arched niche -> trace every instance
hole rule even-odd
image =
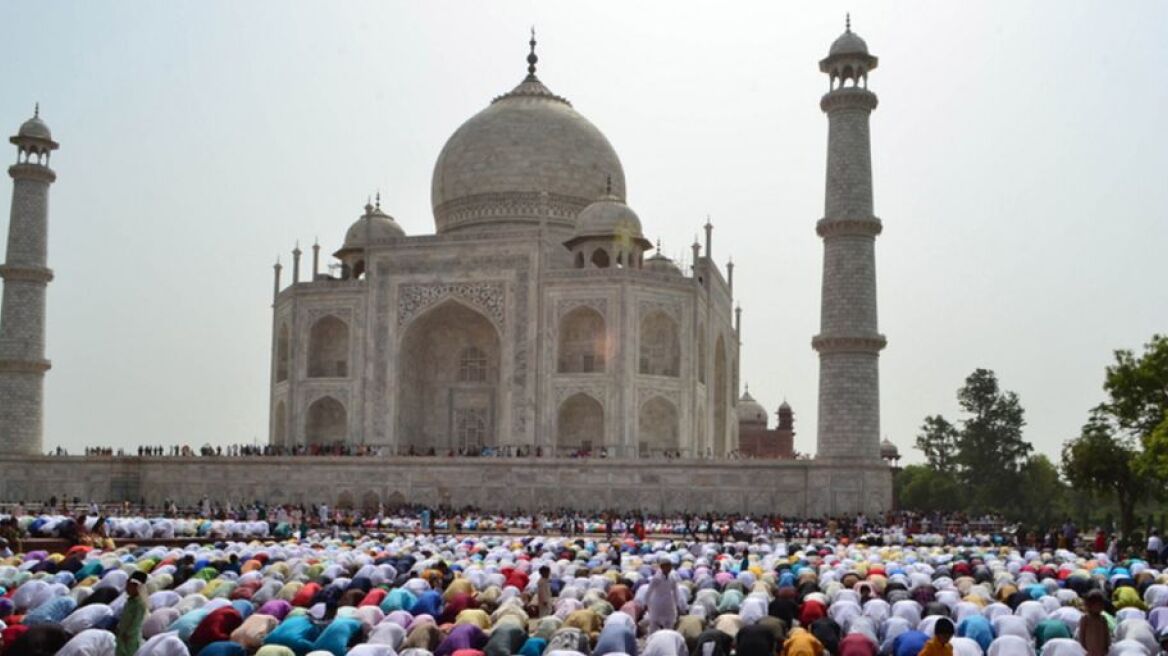
[[[398,432],[400,445],[421,452],[466,448],[471,449],[497,444],[496,426],[501,352],[501,339],[494,325],[480,312],[454,299],[448,299],[431,308],[411,322],[405,332],[399,347],[399,377]]]
[[[272,421],[273,426],[271,444],[279,446],[284,446],[287,442],[287,413],[286,406],[283,400],[279,400],[276,404],[273,410]]]
[[[307,374],[309,378],[343,378],[348,376],[349,337],[349,325],[335,316],[330,315],[317,320],[310,329],[308,347],[308,370]]]
[[[290,344],[289,329],[287,323],[281,323],[277,336],[276,359],[276,374],[275,378],[276,382],[283,382],[288,378],[290,366]]]
[[[641,321],[639,353],[639,372],[644,375],[651,375],[675,377],[680,376],[680,347],[679,330],[676,322],[664,311],[656,310],[647,314]]]
[[[570,396],[561,403],[557,413],[556,446],[561,453],[573,451],[594,451],[605,445],[605,415],[603,406],[598,400],[587,394],[581,392]]]
[[[713,453],[717,458],[726,455],[728,439],[727,432],[727,421],[729,402],[729,386],[727,360],[725,341],[720,334],[715,344],[714,363],[714,400]]]
[[[348,437],[348,421],[346,408],[341,402],[332,397],[327,396],[316,400],[310,405],[306,414],[305,427],[305,436],[307,445],[327,446],[346,442]]]
[[[659,456],[679,450],[679,425],[677,408],[673,403],[663,397],[657,396],[642,404],[640,410],[638,420],[638,430],[639,452],[641,456]]]
[[[558,372],[563,373],[592,373],[605,371],[606,363],[606,330],[604,317],[597,311],[589,307],[578,307],[567,313],[560,321],[558,347]]]

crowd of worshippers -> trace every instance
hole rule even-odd
[[[837,540],[726,542],[551,537],[534,535],[469,537],[417,535],[336,538],[314,530],[305,539],[203,542],[182,547],[74,547],[58,554],[38,551],[0,556],[0,656],[507,656],[1161,656],[1168,653],[1168,574],[1139,558],[1113,562],[1105,555],[998,547],[869,546]]]
[[[433,533],[516,532],[539,534],[629,536],[644,540],[647,536],[678,536],[715,541],[762,538],[791,540],[826,539],[861,540],[871,544],[914,542],[921,543],[1015,543],[1014,528],[995,516],[970,517],[960,513],[924,515],[903,510],[870,517],[863,514],[809,518],[769,515],[757,516],[715,513],[659,515],[655,513],[607,511],[589,513],[567,508],[537,512],[489,512],[470,507],[399,505],[388,511],[383,503],[367,509],[316,504],[266,504],[261,501],[218,501],[205,496],[193,505],[179,506],[173,499],[164,499],[160,505],[135,504],[82,504],[76,496],[71,501],[53,496],[43,503],[0,505],[0,513],[19,517],[42,515],[65,519],[77,516],[137,517],[164,518],[198,524],[200,520],[269,522],[272,535],[282,535],[281,524],[297,528],[338,527],[347,532],[375,533],[388,531]],[[46,528],[58,525],[48,521]]]

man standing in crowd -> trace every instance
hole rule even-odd
[[[142,636],[142,628],[147,608],[147,602],[144,585],[147,579],[146,573],[140,570],[133,572],[126,584],[126,591],[127,599],[124,605],[116,627],[116,656],[132,656],[138,651]]]
[[[646,600],[647,606],[647,616],[650,633],[662,629],[673,629],[677,621],[680,595],[678,582],[671,577],[672,569],[672,562],[664,558],[660,563],[660,573],[650,581]]]

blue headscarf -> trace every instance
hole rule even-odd
[[[970,615],[963,619],[957,626],[956,633],[959,637],[966,637],[972,639],[982,648],[983,652],[988,650],[989,646],[995,638],[994,632],[991,624],[988,619],[980,615]]]
[[[415,616],[426,614],[436,618],[441,614],[443,607],[443,603],[442,596],[436,591],[430,590],[425,592],[421,595],[410,609],[411,614]]]

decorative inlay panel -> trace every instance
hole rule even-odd
[[[404,325],[426,308],[447,297],[455,297],[463,300],[481,310],[499,327],[505,326],[505,293],[503,283],[499,282],[405,284],[400,286],[397,314],[397,322],[399,326]]]

